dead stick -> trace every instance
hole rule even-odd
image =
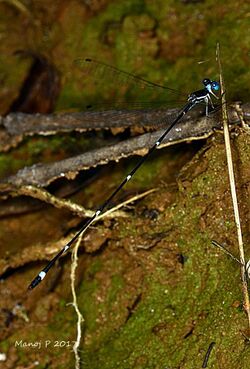
[[[93,216],[94,212],[93,210],[86,209],[82,206],[71,201],[72,200],[60,199],[53,195],[46,190],[35,186],[27,185],[25,186],[21,186],[14,189],[14,191],[11,191],[11,195],[14,196],[23,195],[38,199],[57,208],[62,209],[66,209],[76,214],[80,217],[85,217],[89,218]],[[113,218],[114,217],[126,217],[126,214],[122,211],[116,211],[115,213],[111,211],[109,214],[104,213],[103,216],[109,217]]]
[[[242,286],[244,301],[244,307],[248,317],[249,330],[250,328],[250,308],[249,299],[248,288],[245,270],[245,265],[244,246],[242,236],[241,225],[237,197],[233,165],[228,124],[228,120],[227,113],[225,92],[224,83],[222,72],[222,67],[220,59],[220,48],[218,43],[217,46],[217,59],[219,68],[220,76],[220,82],[222,98],[222,113],[224,136],[225,144],[227,161],[232,199],[236,226],[237,232],[239,252],[240,255],[241,269]]]

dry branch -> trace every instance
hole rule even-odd
[[[118,161],[123,158],[133,155],[145,155],[146,153],[163,132],[163,129],[152,133],[148,133],[105,147],[97,149],[66,159],[52,163],[46,164],[37,164],[21,169],[15,174],[3,180],[0,184],[0,191],[10,191],[12,186],[20,186],[29,185],[41,187],[45,187],[55,180],[64,177],[68,179],[74,179],[81,170],[86,170],[92,167],[106,164],[111,161]],[[203,139],[213,134],[214,128],[220,128],[220,122],[214,117],[208,119],[202,118],[196,120],[190,119],[179,123],[171,132],[160,147],[169,146],[181,142]],[[237,114],[234,121],[239,120]]]
[[[13,269],[25,265],[25,264],[35,260],[49,260],[53,254],[57,252],[66,244],[72,239],[75,233],[70,233],[67,237],[63,237],[57,241],[48,242],[46,245],[42,244],[32,246],[28,248],[24,248],[21,253],[17,253],[13,254],[10,258],[6,259],[4,258],[0,259],[0,276],[4,273],[9,269]],[[95,222],[105,218],[115,218],[121,216],[126,216],[126,213],[121,211],[120,209],[125,207],[129,204],[133,203],[149,195],[158,189],[151,189],[136,195],[124,201],[109,209],[104,213],[97,217],[96,216]],[[87,210],[88,214],[83,213],[78,215],[83,217],[90,216],[92,210]],[[80,208],[80,206],[76,205],[77,206]]]
[[[76,131],[83,132],[87,130],[107,129],[114,128],[129,127],[138,125],[145,126],[151,126],[156,124],[163,119],[167,121],[177,112],[177,109],[149,109],[132,111],[127,110],[92,112],[78,112],[59,114],[52,114],[48,115],[36,114],[12,113],[4,117],[0,117],[0,151],[6,151],[13,147],[17,146],[19,142],[21,142],[25,136],[40,135],[52,135],[61,132],[69,132]],[[250,105],[246,104],[242,106],[243,117],[247,120],[250,118]],[[232,108],[230,114],[230,120],[233,124],[238,120],[237,115]],[[199,111],[192,113],[193,120],[198,117]],[[188,119],[184,117],[183,122]]]

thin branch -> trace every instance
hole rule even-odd
[[[228,121],[226,105],[226,101],[224,83],[222,71],[222,67],[220,59],[220,48],[218,43],[217,45],[217,58],[219,67],[220,77],[220,82],[222,98],[222,111],[223,125],[225,144],[227,161],[229,177],[234,214],[237,232],[239,252],[240,256],[241,270],[242,285],[244,300],[244,305],[248,318],[249,329],[250,327],[250,306],[249,299],[248,288],[245,270],[245,263],[244,248],[242,234],[240,218],[237,197],[235,181],[233,165],[231,147],[230,142],[230,138],[228,126]]]
[[[18,188],[14,194],[15,196],[19,195],[23,195],[32,197],[40,200],[60,209],[65,209],[70,211],[74,213],[80,217],[84,217],[91,218],[95,213],[95,211],[87,209],[69,200],[60,199],[50,193],[44,189],[39,188],[32,186],[23,186]],[[156,189],[151,189],[140,194],[136,195],[121,203],[108,210],[104,213],[97,217],[96,220],[99,220],[103,218],[128,217],[126,213],[122,211],[117,211],[121,208],[150,194],[151,193],[156,191]]]
[[[95,112],[77,112],[45,115],[39,114],[12,113],[4,117],[0,117],[0,151],[6,151],[13,147],[17,146],[26,136],[39,135],[49,136],[62,132],[70,132],[74,131],[83,132],[89,130],[111,129],[118,128],[124,128],[136,126],[148,127],[157,127],[157,122],[163,119],[169,121],[172,116],[177,112],[177,109],[144,109],[140,110],[114,110]],[[229,110],[230,124],[236,124],[239,120],[234,108]],[[244,120],[249,119],[250,109],[249,103],[241,107]],[[192,120],[197,119],[198,114],[192,112]],[[183,123],[191,118],[185,117]]]
[[[23,195],[38,199],[57,208],[61,209],[65,209],[70,211],[80,217],[87,217],[89,218],[93,216],[95,212],[92,210],[86,209],[82,206],[71,201],[72,200],[60,199],[53,195],[44,189],[29,185],[27,186],[21,186],[12,191],[11,194],[13,196]],[[127,215],[122,211],[116,211],[114,212],[112,211],[108,214],[105,213],[107,217],[126,217]]]
[[[163,134],[164,130],[160,130],[152,133],[148,133],[105,147],[89,151],[80,155],[52,163],[41,164],[41,163],[20,169],[16,174],[6,178],[0,184],[0,192],[7,190],[4,184],[8,184],[17,186],[30,185],[41,187],[45,187],[55,180],[64,177],[68,179],[74,179],[81,170],[86,170],[92,167],[106,164],[111,161],[119,161],[120,159],[134,155],[145,155],[157,139]],[[220,127],[220,123],[216,120],[212,118],[211,119],[201,118],[194,124],[194,120],[189,120],[185,122],[181,122],[176,125],[176,129],[172,130],[171,132],[159,147],[160,148],[176,144],[181,142],[204,139],[212,135],[214,131],[214,127]]]
[[[66,238],[64,237],[59,240],[55,242],[49,243],[46,245],[39,245],[33,246],[29,248],[25,248],[21,253],[15,254],[7,260],[3,259],[0,259],[0,276],[4,273],[10,268],[14,269],[15,268],[25,265],[25,264],[35,260],[47,260],[51,258],[51,256],[57,252],[74,236],[75,232],[70,234]],[[125,212],[119,211],[119,209],[128,205],[143,198],[158,190],[156,189],[151,189],[139,194],[134,196],[127,200],[120,203],[114,207],[108,210],[95,219],[95,222],[106,217],[109,218],[115,218],[119,216],[127,216]]]
[[[118,129],[136,126],[153,126],[155,122],[172,116],[178,109],[148,109],[146,110],[114,110],[96,112],[90,111],[43,115],[39,114],[11,113],[5,117],[0,117],[0,125],[1,129],[0,140],[0,151],[6,151],[13,147],[17,146],[19,142],[21,142],[25,136],[40,135],[48,136],[63,132],[73,132],[71,131],[84,132],[89,130],[112,129]]]
[[[118,209],[119,209],[126,206],[128,204],[143,198],[156,191],[158,190],[155,188],[153,188],[142,193],[134,196],[123,202],[108,210],[104,213],[97,217],[96,220],[99,220],[105,217],[107,217],[111,216],[111,214],[117,213]]]

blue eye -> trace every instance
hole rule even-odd
[[[220,88],[220,84],[218,82],[214,81],[213,81],[211,85],[212,85],[212,89],[216,91],[218,91]]]

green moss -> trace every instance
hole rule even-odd
[[[207,168],[191,180],[191,188],[181,195],[180,202],[166,210],[166,218],[170,217],[174,225],[172,234],[167,235],[165,241],[166,248],[174,241],[178,246],[178,251],[188,258],[182,268],[178,267],[175,271],[175,283],[171,276],[171,271],[162,265],[163,257],[168,258],[167,251],[161,248],[154,250],[148,257],[155,266],[153,274],[147,274],[143,283],[143,293],[142,298],[129,320],[114,332],[110,331],[109,323],[101,327],[96,326],[96,330],[102,329],[105,338],[102,342],[95,341],[95,345],[87,347],[84,356],[87,368],[141,368],[151,368],[174,367],[182,363],[186,368],[201,367],[209,343],[214,340],[216,344],[209,361],[210,368],[217,368],[218,353],[228,368],[247,368],[248,353],[243,353],[244,339],[241,339],[237,348],[235,348],[235,340],[238,336],[240,327],[244,327],[245,315],[241,309],[233,306],[234,301],[241,300],[241,292],[239,271],[234,263],[211,245],[211,238],[215,236],[216,230],[211,235],[210,224],[202,232],[199,221],[204,214],[204,208],[209,213],[214,201],[219,203],[218,207],[227,207],[231,200],[222,200],[227,183],[213,173],[218,169],[213,165],[215,160],[219,169],[224,165],[224,147],[217,146],[208,150],[200,160],[207,163]],[[110,305],[110,296],[113,304],[119,299],[119,290],[123,285],[122,277],[118,275],[115,279],[114,290],[112,294],[108,294],[102,309]],[[225,220],[226,230],[223,234],[229,239],[229,232],[234,233],[235,229],[228,226]],[[211,220],[206,220],[216,224],[219,213]],[[134,228],[134,218],[130,225]],[[221,234],[221,228],[217,231]],[[218,222],[222,223],[219,217]],[[110,333],[105,335],[105,331]],[[234,359],[238,356],[239,360]]]
[[[108,303],[110,306],[111,307],[114,302],[117,298],[117,294],[121,291],[124,285],[124,281],[122,277],[123,276],[118,275],[114,275],[112,278],[110,290],[108,295],[107,300],[109,301]]]

